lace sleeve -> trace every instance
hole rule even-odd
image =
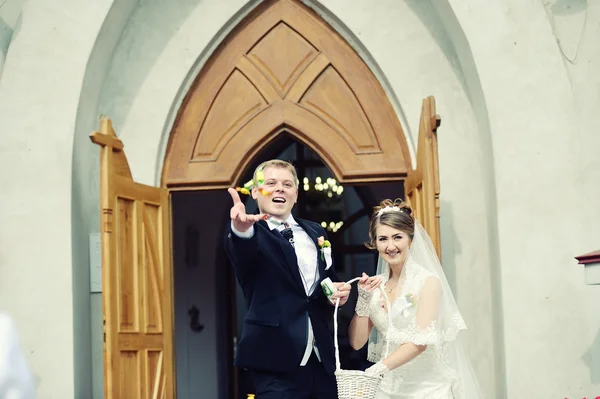
[[[440,300],[442,292],[440,280],[434,276],[430,276],[425,281],[418,297],[416,308],[416,313],[411,336],[409,340],[417,345],[425,345],[438,343],[442,337],[440,332],[438,323]]]

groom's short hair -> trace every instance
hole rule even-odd
[[[294,179],[294,183],[298,188],[299,180],[298,182],[297,172],[294,166],[289,162],[277,159],[273,159],[261,163],[255,170],[253,174],[253,179],[256,185],[258,185],[257,174],[258,172],[267,168],[267,167],[271,167],[287,169],[292,175]]]

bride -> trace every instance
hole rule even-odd
[[[377,276],[369,277],[364,274],[358,285],[359,297],[349,331],[350,343],[355,350],[361,349],[369,340],[368,358],[374,365],[365,370],[368,375],[382,374],[383,378],[376,399],[479,399],[481,395],[470,363],[460,345],[458,333],[466,328],[429,237],[419,222],[415,220],[410,207],[400,200],[384,200],[374,211],[370,224],[370,248],[379,251]],[[387,295],[391,308],[387,308],[383,295]]]

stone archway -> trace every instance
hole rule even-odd
[[[224,188],[235,184],[251,158],[285,129],[316,152],[342,183],[390,180],[403,180],[411,169],[409,151],[401,125],[382,87],[361,58],[336,32],[315,13],[297,0],[267,0],[254,10],[223,42],[205,65],[187,94],[171,132],[162,175],[162,185],[172,189],[193,187],[207,189]]]

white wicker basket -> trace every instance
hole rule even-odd
[[[368,375],[363,371],[357,370],[342,370],[340,362],[338,338],[338,319],[337,317],[339,305],[339,297],[336,301],[334,313],[334,339],[336,363],[336,369],[335,374],[337,385],[339,399],[374,399],[382,379],[381,375],[372,376]],[[389,300],[381,288],[387,305],[389,315],[390,305]],[[384,357],[389,354],[389,342],[387,342]],[[359,280],[360,276],[347,282],[349,284]],[[388,317],[388,329],[391,322],[391,317]]]

